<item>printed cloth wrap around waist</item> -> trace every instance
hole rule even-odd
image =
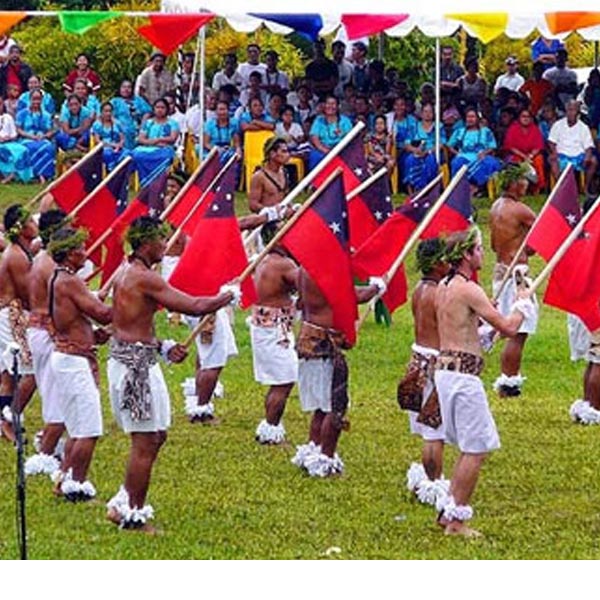
[[[201,320],[202,325],[199,331],[200,342],[203,344],[211,344],[213,340],[216,324],[216,313],[211,313],[202,317]]]
[[[21,351],[19,359],[22,365],[32,367],[32,358],[27,339],[27,329],[29,325],[29,314],[25,309],[21,300],[17,298],[15,298],[7,302],[0,302],[0,310],[8,309],[8,316],[9,324],[14,340],[20,346]]]
[[[413,344],[411,358],[407,367],[405,376],[400,380],[397,390],[397,399],[399,404],[402,409],[414,412],[420,412],[423,404],[423,395],[427,381],[433,379],[433,374],[438,354],[437,350],[426,348]]]
[[[342,350],[350,347],[342,332],[334,329],[325,328],[303,321],[297,341],[296,348],[299,359],[313,360],[317,359],[332,360],[333,371],[331,395],[331,411],[334,418],[334,426],[347,428],[348,422],[344,416],[349,403],[348,392],[348,366]]]
[[[97,357],[97,347],[92,344],[87,344],[67,339],[59,335],[54,336],[55,351],[60,353],[79,356],[83,357],[87,359],[96,385],[99,387],[99,369]]]
[[[129,410],[133,421],[145,421],[152,418],[152,394],[149,382],[150,378],[149,371],[151,367],[157,364],[159,344],[147,344],[140,342],[126,342],[112,338],[110,344],[110,357],[126,366],[128,370],[124,380],[120,409]]]
[[[455,371],[464,374],[479,376],[483,369],[484,365],[484,361],[482,357],[467,352],[455,350],[441,350],[434,367],[438,370],[442,370]]]
[[[29,327],[44,330],[48,332],[52,339],[56,334],[56,330],[51,316],[48,314],[31,313],[29,316]]]
[[[280,328],[282,336],[278,344],[288,348],[291,341],[290,335],[294,321],[295,309],[293,305],[281,307],[274,307],[256,305],[252,306],[251,324],[257,327],[268,328]]]

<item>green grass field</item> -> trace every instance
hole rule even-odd
[[[399,411],[395,398],[397,381],[408,360],[412,338],[412,320],[407,305],[397,311],[390,329],[367,322],[356,346],[350,353],[351,431],[342,435],[338,450],[347,467],[343,477],[332,480],[311,480],[290,463],[294,448],[260,447],[253,439],[254,429],[262,417],[264,389],[253,381],[249,340],[244,313],[238,313],[235,328],[240,354],[222,373],[226,396],[216,404],[223,423],[215,428],[189,425],[185,417],[180,382],[193,371],[193,359],[165,370],[171,393],[174,423],[155,469],[148,500],[156,510],[156,524],[163,534],[153,537],[119,530],[104,520],[105,504],[121,483],[128,451],[128,439],[113,423],[106,393],[106,378],[103,372],[105,435],[98,444],[90,475],[99,492],[99,503],[74,506],[53,497],[48,477],[28,478],[27,507],[30,558],[44,559],[319,559],[334,545],[342,550],[334,559],[600,559],[600,480],[598,476],[599,430],[572,425],[566,411],[573,400],[581,396],[582,365],[569,362],[565,314],[544,306],[539,331],[527,344],[522,371],[528,377],[521,399],[499,400],[490,387],[499,370],[499,347],[487,357],[484,379],[503,445],[486,463],[473,502],[475,513],[474,525],[486,538],[470,541],[444,537],[434,522],[434,510],[414,502],[405,488],[405,469],[420,456],[420,440],[410,437],[406,415]],[[6,442],[0,444],[0,559],[16,558],[14,489],[15,452]],[[292,444],[305,442],[309,418],[301,412],[295,389],[283,418]],[[0,206],[33,196],[37,188],[16,186],[0,188]],[[29,437],[42,426],[37,395],[25,415]],[[184,339],[186,328],[168,332],[163,314],[158,317],[160,335]],[[481,282],[489,290],[493,257],[488,250]],[[478,221],[487,235],[487,199],[479,207]],[[456,452],[448,448],[445,474],[449,477]],[[411,259],[408,269],[412,283],[418,279]],[[530,201],[537,210],[543,199],[537,198]],[[542,262],[533,261],[533,271],[538,273]]]

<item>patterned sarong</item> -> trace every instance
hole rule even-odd
[[[28,368],[32,368],[32,357],[27,340],[27,336],[26,332],[29,325],[29,315],[24,308],[20,299],[16,298],[8,302],[0,303],[0,310],[7,308],[10,328],[15,342],[18,344],[21,350],[19,358],[20,363]]]

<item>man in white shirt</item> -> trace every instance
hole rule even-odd
[[[560,109],[563,105],[566,109],[566,104],[571,100],[575,99],[578,92],[576,72],[566,66],[568,58],[568,54],[566,50],[562,49],[557,51],[556,56],[556,66],[547,69],[543,74],[543,78],[553,84],[555,97]]]
[[[260,72],[263,80],[265,79],[264,75],[267,68],[265,64],[259,61],[260,55],[260,47],[256,43],[252,43],[247,46],[247,55],[248,59],[247,62],[242,63],[237,67],[237,72],[241,78],[241,88],[242,90],[248,87],[250,74],[255,71]]]
[[[518,91],[525,82],[525,80],[518,72],[519,61],[513,56],[509,56],[505,61],[507,72],[504,74],[499,76],[496,81],[494,87],[495,94],[500,88],[506,88],[512,91]]]
[[[344,97],[344,86],[347,84],[352,82],[353,70],[353,65],[347,60],[345,58],[346,45],[342,41],[338,40],[333,42],[332,47],[332,59],[337,64],[339,77],[338,82],[334,90],[334,95],[341,101]]]
[[[237,71],[237,56],[233,53],[229,53],[224,56],[224,67],[214,75],[212,83],[212,89],[217,91],[222,87],[226,85],[234,85],[239,91],[242,86],[242,77]]]
[[[266,92],[269,98],[274,94],[281,94],[285,97],[289,90],[289,77],[283,72],[278,70],[277,66],[279,58],[278,52],[270,50],[265,53],[266,70],[263,77],[262,86],[261,86]]]
[[[556,179],[569,162],[576,171],[585,172],[585,192],[589,194],[589,187],[597,168],[597,161],[593,154],[594,143],[589,127],[579,119],[579,102],[570,99],[566,106],[566,116],[555,122],[550,131],[548,139],[550,150],[549,161],[553,175]]]

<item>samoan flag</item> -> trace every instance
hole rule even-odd
[[[67,176],[49,191],[55,202],[64,212],[69,213],[85,198],[92,193],[102,180],[103,161],[102,156],[102,152],[97,151],[89,157],[84,157],[72,168]]]
[[[421,239],[433,238],[468,229],[473,222],[473,209],[471,199],[471,188],[467,178],[464,174],[452,191],[450,195],[439,209],[431,222],[422,234]],[[439,185],[434,187],[427,196],[434,201],[440,196],[441,187]]]
[[[290,230],[284,235],[280,242],[306,271],[325,297],[333,312],[333,327],[342,331],[349,345],[354,345],[356,338],[356,322],[358,318],[357,301],[350,262],[349,247],[350,237],[343,179],[340,173],[325,186],[318,189],[318,196]]]

